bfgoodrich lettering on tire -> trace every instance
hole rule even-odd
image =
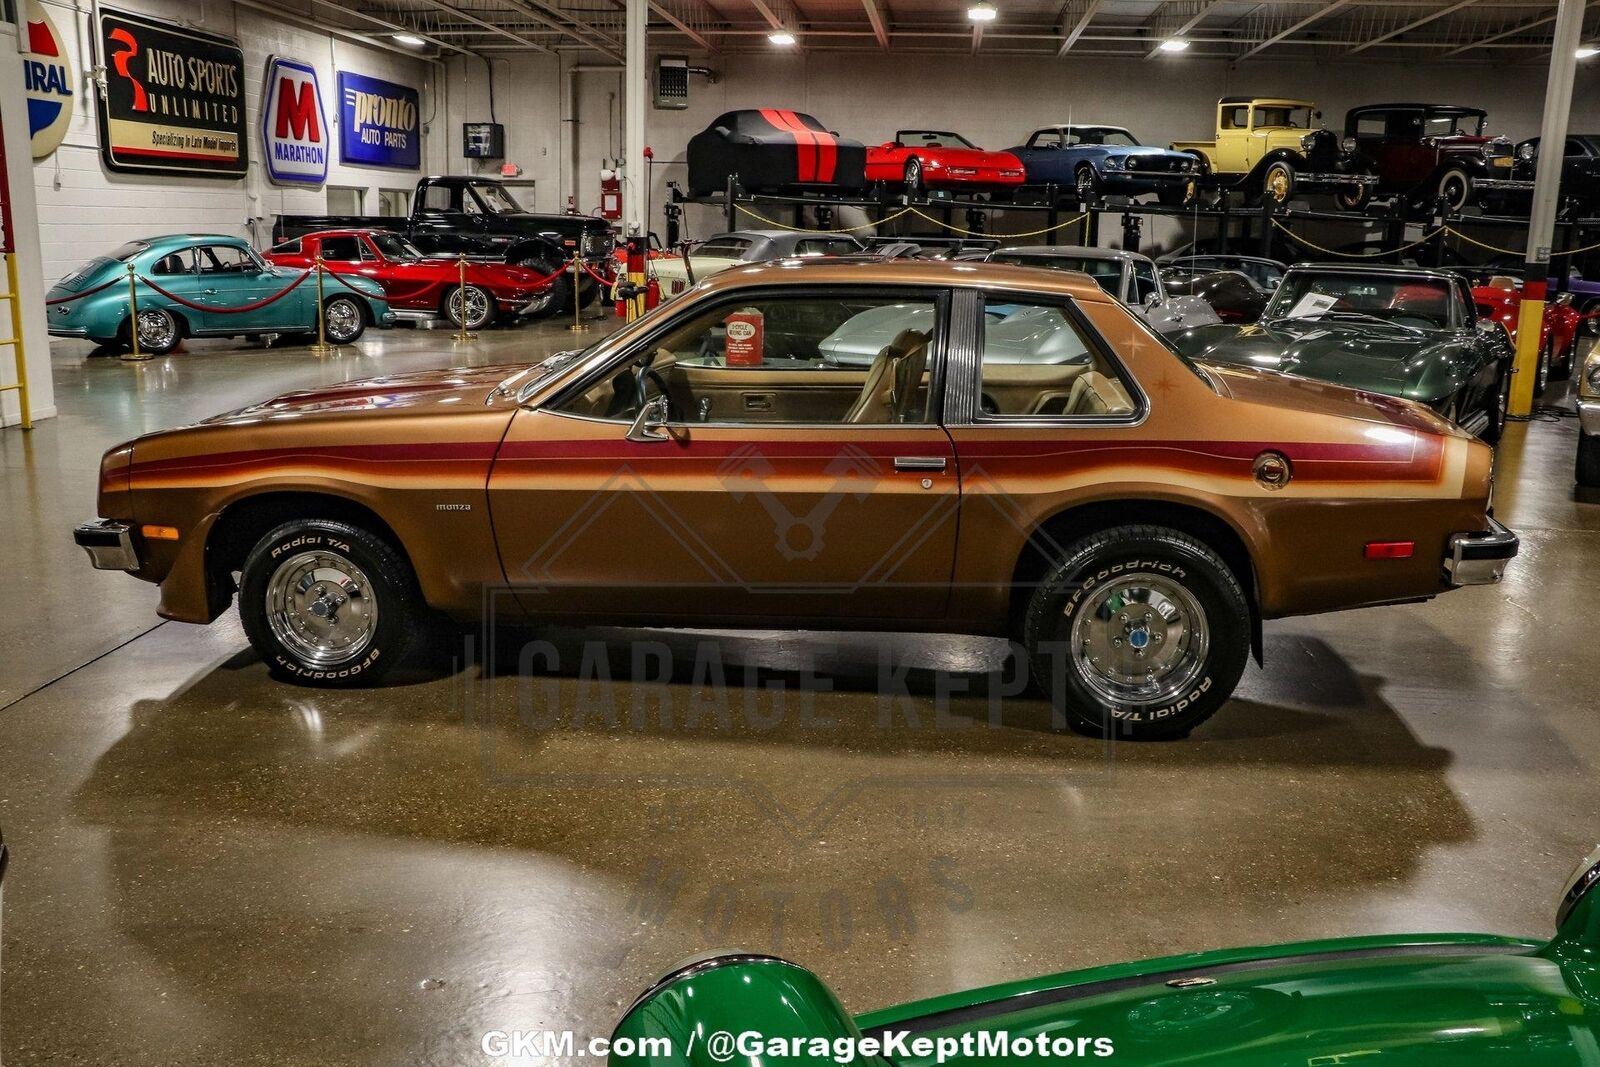
[[[1215,552],[1189,534],[1158,526],[1124,526],[1089,535],[1068,547],[1031,596],[1022,631],[1032,674],[1073,729],[1092,736],[1152,740],[1182,737],[1214,713],[1235,689],[1250,650],[1250,610],[1239,581]]]
[[[415,643],[421,623],[421,605],[409,564],[389,542],[359,527],[331,520],[307,519],[282,524],[258,541],[244,560],[240,585],[240,617],[249,640],[275,676],[302,684],[333,687],[372,683],[398,663]]]

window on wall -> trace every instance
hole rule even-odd
[[[330,186],[326,188],[328,214],[340,215],[359,215],[364,213],[363,201],[366,189],[359,187]]]
[[[379,189],[378,214],[386,216],[403,216],[408,214],[411,190],[407,189]]]

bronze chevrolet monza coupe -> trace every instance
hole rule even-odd
[[[588,349],[525,366],[388,377],[293,394],[115,447],[102,460],[98,520],[75,531],[96,565],[160,583],[162,616],[205,624],[225,612],[236,590],[247,635],[274,674],[307,684],[344,685],[375,679],[415,647],[427,614],[651,625],[955,632],[1014,637],[1027,651],[1018,661],[1075,729],[1142,738],[1181,736],[1212,714],[1233,690],[1266,618],[1429,598],[1454,586],[1498,581],[1518,539],[1490,517],[1492,450],[1420,405],[1269,372],[1189,362],[1084,274],[978,263],[811,261],[730,269]],[[869,361],[833,361],[830,339],[889,309],[900,325]]]

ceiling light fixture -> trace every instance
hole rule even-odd
[[[1186,39],[1178,37],[1163,40],[1158,46],[1160,51],[1172,53],[1181,52],[1189,48],[1190,42]]]
[[[405,33],[395,33],[392,39],[398,43],[414,48],[425,48],[428,42],[421,37],[413,34]]]
[[[768,41],[775,45],[788,47],[795,44],[797,39],[793,33],[786,30],[776,30],[768,34]]]
[[[1600,46],[1589,44],[1578,47],[1575,51],[1575,57],[1578,59],[1586,59],[1600,53]]]
[[[967,14],[970,21],[982,23],[992,22],[996,20],[998,13],[994,5],[988,0],[979,0],[967,9]]]

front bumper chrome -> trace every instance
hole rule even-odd
[[[114,520],[99,520],[79,525],[74,531],[74,540],[77,545],[85,549],[95,569],[133,571],[139,568],[140,562],[132,541],[132,528],[130,524]]]
[[[1503,577],[1507,562],[1516,556],[1519,546],[1519,539],[1516,534],[1491,517],[1489,521],[1490,530],[1479,533],[1458,533],[1451,535],[1447,544],[1447,554],[1442,565],[1452,586],[1492,584],[1499,582]]]

